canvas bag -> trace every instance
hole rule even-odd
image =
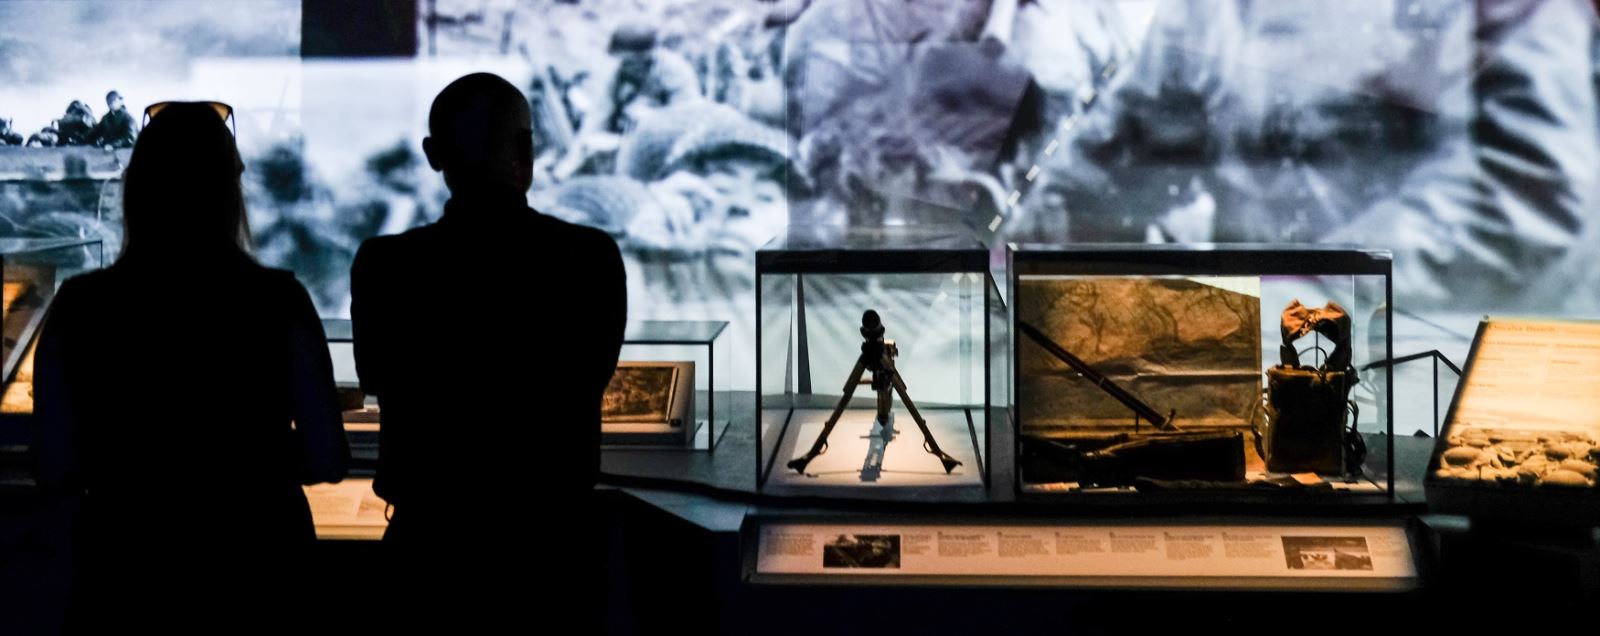
[[[1268,427],[1265,447],[1258,447],[1270,472],[1296,473],[1343,474],[1364,458],[1364,446],[1358,433],[1347,429],[1347,415],[1356,409],[1349,399],[1350,390],[1360,380],[1351,362],[1351,318],[1342,307],[1332,301],[1320,309],[1306,308],[1297,298],[1284,310],[1281,322],[1280,364],[1267,369],[1267,398],[1265,408]],[[1301,365],[1294,341],[1315,331],[1335,344],[1319,368]]]

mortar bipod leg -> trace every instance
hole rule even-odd
[[[788,462],[787,467],[803,474],[808,463],[826,450],[828,437],[847,407],[860,380],[866,368],[866,364],[864,359],[859,358],[844,388],[842,396],[810,450],[804,455]]]
[[[909,396],[905,384],[896,370],[893,377],[893,385],[900,398],[924,436],[924,449],[931,454],[937,455],[948,475],[957,466],[963,463],[942,451],[922,416]]]

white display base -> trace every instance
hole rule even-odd
[[[1097,493],[1125,493],[1135,496],[1138,492],[1134,487],[1083,487],[1077,482],[1043,482],[1041,483],[1023,483],[1020,490],[1025,493],[1063,493],[1074,492]],[[1363,476],[1352,481],[1334,481],[1329,483],[1332,491],[1356,494],[1382,494],[1385,488],[1368,478]],[[1259,482],[1270,478],[1268,474],[1257,471],[1246,472],[1246,482]]]
[[[607,447],[678,447],[693,446],[695,435],[704,435],[697,430],[687,432],[682,426],[674,427],[668,424],[640,423],[602,423],[601,428],[601,444]],[[697,420],[692,424],[698,429],[704,426],[704,420]]]
[[[386,502],[377,496],[372,489],[373,480],[369,478],[348,478],[336,484],[320,484],[304,487],[319,539],[381,540],[388,523],[386,517]]]
[[[697,420],[690,441],[685,446],[683,434],[675,430],[666,435],[651,436],[637,435],[630,437],[617,437],[612,435],[618,431],[603,429],[601,449],[609,451],[643,450],[654,451],[664,450],[705,451],[712,448],[711,434],[714,429],[718,444],[725,437],[729,429],[729,421],[719,418],[713,427],[708,425],[708,421],[703,419]]]
[[[981,471],[973,450],[973,439],[965,411],[951,410],[926,410],[921,412],[941,449],[963,463],[947,475],[938,458],[923,449],[923,435],[909,415],[897,409],[892,412],[893,436],[887,440],[875,421],[876,411],[853,408],[846,411],[830,435],[828,449],[809,463],[803,475],[785,465],[808,451],[822,430],[832,410],[794,409],[786,438],[781,441],[767,484],[781,486],[878,487],[960,487],[983,486]]]
[[[691,449],[696,450],[708,450],[721,443],[730,429],[730,421],[718,418],[714,426],[708,426],[708,420],[698,420],[697,429],[694,434]],[[711,438],[713,430],[716,437],[714,442]]]
[[[758,582],[860,582],[864,583],[1038,585],[1097,587],[1278,589],[1410,590],[1418,586],[1415,562],[1403,522],[1364,525],[1222,524],[1073,525],[839,524],[766,523],[759,526],[753,575]]]

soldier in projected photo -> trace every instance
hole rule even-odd
[[[1059,135],[1063,150],[1038,160],[1043,170],[1006,232],[1021,239],[1172,242],[1348,242],[1393,250],[1396,291],[1414,305],[1439,306],[1470,297],[1475,307],[1564,306],[1574,274],[1565,269],[1592,228],[1600,184],[1591,167],[1600,159],[1594,80],[1597,24],[1592,4],[1578,0],[1480,4],[1464,0],[1391,0],[1367,3],[1255,3],[1238,0],[1163,0],[1136,55],[1094,99],[1096,103]]]
[[[55,120],[28,139],[27,145],[48,147],[57,146],[71,146],[86,145],[92,141],[96,121],[89,106],[82,101],[74,100],[68,106],[62,117]]]
[[[25,142],[25,138],[14,130],[12,120],[8,118],[0,118],[0,146],[20,146]]]
[[[986,0],[948,0],[911,4],[878,0],[820,0],[805,10],[787,30],[786,43],[789,129],[799,140],[798,159],[816,188],[816,199],[801,202],[794,214],[814,222],[872,226],[927,223],[986,225],[1003,197],[992,173],[1014,125],[1029,85],[1027,73],[1000,41],[983,37],[989,24],[1006,19],[998,9],[1015,3]]]
[[[107,112],[95,126],[93,145],[114,148],[132,148],[135,138],[135,122],[133,116],[127,112],[122,95],[114,90],[106,94]]]
[[[732,109],[718,106],[697,111],[702,120],[694,123],[674,139],[656,139],[657,144],[670,147],[659,162],[662,167],[653,171],[641,168],[637,173],[649,179],[649,187],[658,205],[641,210],[626,227],[630,248],[688,255],[719,253],[748,256],[789,224],[788,200],[796,177],[788,157],[791,140],[777,128],[754,121]],[[629,154],[628,166],[641,162]]]
[[[656,29],[644,24],[628,23],[617,28],[611,37],[610,52],[618,58],[618,68],[610,86],[611,112],[606,123],[607,130],[614,133],[623,133],[630,129],[642,113],[669,106],[681,100],[699,98],[699,80],[692,66],[678,53],[658,46]]]

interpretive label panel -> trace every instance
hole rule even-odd
[[[1600,391],[1593,390],[1600,381],[1600,323],[1497,320],[1488,323],[1475,351],[1470,374],[1466,379],[1455,414],[1457,427],[1475,427],[1516,430],[1600,433]]]
[[[881,525],[772,523],[760,525],[755,568],[757,574],[854,576],[1075,577],[1124,581],[1128,577],[1208,579],[1415,579],[1417,573],[1406,530],[1402,525],[1045,525]]]

